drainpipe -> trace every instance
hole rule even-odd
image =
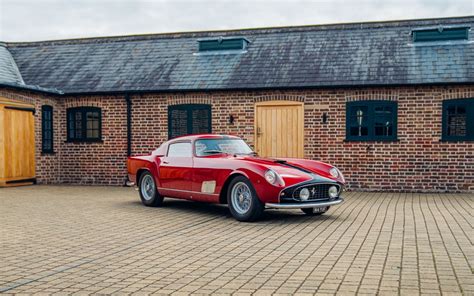
[[[131,122],[132,120],[132,111],[131,107],[132,107],[131,97],[129,94],[125,94],[126,110],[127,116],[126,120],[127,128],[127,157],[131,156],[132,152],[131,146],[132,138]],[[133,186],[134,184],[128,178],[128,174],[125,178],[125,186]]]
[[[132,114],[132,108],[131,110],[132,105],[131,98],[129,94],[126,94],[125,97],[127,112],[127,156],[131,156],[132,152],[131,144],[132,140],[132,132],[131,128]]]

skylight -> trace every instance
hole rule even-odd
[[[219,37],[219,38],[199,40],[199,52],[223,51],[228,51],[245,50],[247,45],[250,42],[246,38],[242,37],[233,37],[227,38]]]
[[[464,40],[468,40],[469,36],[469,27],[462,27],[448,28],[438,27],[440,28],[424,29],[418,29],[412,31],[413,41],[416,42],[422,42],[443,41]]]

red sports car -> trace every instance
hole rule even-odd
[[[228,204],[232,215],[239,221],[254,221],[260,217],[265,208],[292,209],[300,209],[308,215],[316,215],[324,213],[332,206],[344,202],[340,196],[345,182],[343,175],[336,167],[322,162],[302,159],[278,158],[259,158],[242,139],[235,136],[206,134],[180,137],[167,141],[149,155],[129,157],[128,162],[129,181],[138,185],[141,201],[146,206],[162,206],[164,196],[168,197],[215,203]]]

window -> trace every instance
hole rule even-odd
[[[241,139],[236,139],[232,138],[228,139],[224,138],[225,139],[207,139],[197,140],[195,143],[195,150],[196,156],[207,156],[215,154],[219,154],[223,153],[230,154],[253,154],[253,152],[249,146]]]
[[[43,105],[42,108],[42,153],[52,153],[54,152],[53,145],[53,107],[48,105]]]
[[[211,133],[211,105],[195,104],[188,104],[186,105],[177,105],[168,107],[168,135],[170,139],[180,136],[191,134]]]
[[[448,28],[444,28],[440,27],[440,28],[427,29],[413,30],[412,33],[414,42],[422,42],[441,41],[464,40],[468,40],[469,27]]]
[[[88,142],[101,141],[101,109],[94,107],[80,107],[78,108],[71,108],[67,109],[67,140],[75,142]]]
[[[348,102],[346,106],[346,140],[363,141],[393,141],[397,139],[397,103],[390,101],[381,101],[366,101]]]
[[[199,52],[211,51],[234,50],[244,50],[249,42],[246,38],[240,37],[236,37],[226,38],[220,37],[220,38],[201,40],[199,40]]]
[[[469,99],[447,100],[443,101],[443,128],[442,139],[448,141],[474,141],[474,98]]]
[[[192,152],[191,143],[187,142],[180,142],[176,143],[173,143],[169,145],[168,152],[168,157],[190,157],[192,156]]]

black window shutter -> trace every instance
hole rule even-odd
[[[185,104],[183,105],[174,105],[168,107],[168,136],[170,139],[181,136],[192,134],[212,133],[211,120],[211,106],[204,104]]]
[[[469,99],[456,99],[443,101],[442,120],[442,141],[474,141],[474,97]]]

